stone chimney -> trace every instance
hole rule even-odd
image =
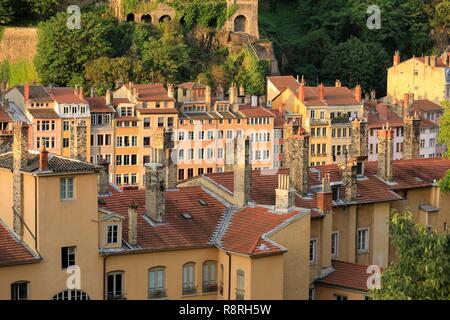
[[[97,95],[97,91],[95,86],[91,86],[90,91],[90,97],[96,97]]]
[[[376,102],[377,100],[376,95],[376,91],[372,89],[370,93],[370,99],[372,102]]]
[[[240,97],[244,97],[245,95],[245,89],[243,85],[241,85],[239,89],[239,95]]]
[[[249,137],[234,139],[234,148],[235,160],[233,168],[234,176],[234,194],[233,198],[234,204],[240,207],[245,207],[251,200],[252,176],[252,166],[250,160],[251,146]]]
[[[309,136],[298,132],[293,132],[292,136],[284,138],[285,144],[285,166],[290,168],[290,182],[293,187],[299,192],[303,195],[307,194],[308,190],[308,176],[309,154]]]
[[[382,120],[387,121],[388,117],[388,108],[387,104],[381,103],[380,103],[376,105],[376,110],[378,114],[378,117]]]
[[[404,122],[404,127],[405,131],[404,136],[404,140],[403,159],[416,159],[420,157],[420,127],[421,119],[416,115],[410,116],[405,117]]]
[[[173,99],[175,98],[175,93],[174,86],[171,84],[169,84],[167,89],[168,93],[168,98]]]
[[[411,109],[414,102],[414,93],[406,93],[404,94],[403,105],[403,118],[405,118],[411,114]]]
[[[317,192],[316,195],[317,206],[324,214],[332,213],[332,195],[330,181],[330,176],[328,172],[323,179],[322,177],[322,190],[321,192]]]
[[[39,170],[43,172],[49,171],[49,154],[44,145],[43,146],[39,155]]]
[[[435,55],[431,55],[433,56],[430,56],[430,66],[435,67],[437,63],[437,57]]]
[[[128,209],[128,244],[132,246],[136,246],[137,244],[137,221],[138,217],[137,210],[138,206],[134,203],[131,203]]]
[[[216,96],[219,101],[223,101],[224,99],[224,89],[220,83],[216,90]]]
[[[350,154],[352,158],[359,157],[368,157],[368,122],[364,119],[355,119],[352,123],[352,133],[350,150]]]
[[[80,99],[84,99],[85,98],[84,91],[83,87],[81,86],[80,86],[78,95]]]
[[[208,107],[212,106],[211,105],[212,99],[212,91],[210,86],[208,85],[207,84],[205,91],[205,101]]]
[[[177,165],[176,152],[173,152],[174,147],[173,132],[169,131],[165,131],[163,135],[164,135],[164,142],[163,146],[164,154],[164,163],[166,171],[166,181],[165,181],[167,189],[176,189],[177,185]]]
[[[378,132],[378,153],[377,170],[377,174],[382,180],[387,181],[391,181],[393,177],[393,151],[394,147],[393,142],[393,132],[389,126],[381,128]]]
[[[13,125],[14,136],[13,145],[13,214],[13,228],[15,233],[21,238],[23,237],[24,197],[24,186],[23,175],[21,172],[21,168],[26,167],[28,163],[28,125],[23,122],[15,122]]]
[[[278,186],[275,191],[276,195],[275,212],[278,213],[288,213],[295,205],[295,190],[291,189],[290,186],[289,175],[279,174],[278,177]]]
[[[305,100],[305,85],[303,81],[300,84],[298,91],[298,99],[302,102],[306,101]]]
[[[362,102],[362,87],[358,84],[355,88],[354,92],[355,98],[358,102]]]
[[[160,163],[149,163],[145,165],[145,192],[146,214],[152,221],[159,223],[163,223],[165,218],[165,195],[166,185],[165,187],[166,173],[165,166]]]
[[[70,158],[85,162],[87,159],[87,129],[86,125],[84,121],[80,121],[70,127]]]
[[[358,167],[356,163],[356,161],[351,161],[346,163],[343,169],[342,175],[342,179],[344,183],[346,200],[351,201],[353,201],[357,199],[357,175]]]
[[[342,87],[342,82],[340,80],[336,80],[335,85],[335,87]]]
[[[232,106],[237,103],[238,103],[237,96],[238,94],[236,85],[233,83],[230,88],[229,91],[229,104]]]
[[[399,64],[400,64],[401,60],[400,53],[397,49],[397,52],[396,50],[393,58],[393,65],[396,66]]]
[[[24,86],[24,98],[25,104],[27,103],[30,98],[30,87],[28,82],[26,82]]]
[[[320,100],[324,101],[325,99],[325,88],[323,84],[323,83],[319,85],[319,96]]]
[[[111,106],[113,103],[113,93],[112,91],[108,89],[105,96],[106,106]]]
[[[110,163],[106,160],[102,159],[99,164],[101,167],[101,171],[100,169],[99,174],[98,193],[101,195],[105,195],[109,193],[109,167]]]

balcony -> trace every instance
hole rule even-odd
[[[217,283],[203,283],[203,293],[213,293],[218,291],[218,287]]]
[[[350,117],[348,116],[342,116],[340,117],[336,117],[332,119],[331,118],[331,122],[332,126],[334,124],[346,124],[350,123]]]
[[[126,300],[126,299],[123,293],[108,293],[107,296],[107,300]]]
[[[321,126],[328,125],[329,123],[329,119],[310,119],[310,125],[313,126]]]
[[[156,288],[154,289],[150,289],[148,293],[148,298],[151,299],[163,299],[167,297],[167,292],[165,288]]]
[[[188,295],[192,295],[197,294],[197,290],[196,286],[190,285],[188,286],[183,286],[182,293],[184,296]]]

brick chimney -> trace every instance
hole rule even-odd
[[[330,181],[330,176],[328,172],[323,179],[322,177],[322,188],[321,192],[317,192],[316,194],[317,208],[319,208],[324,214],[332,213],[332,195]]]
[[[420,157],[420,127],[421,119],[416,115],[410,116],[405,117],[404,122],[404,127],[405,131],[404,136],[404,140],[403,159],[416,159]]]
[[[393,152],[394,148],[393,141],[393,132],[389,126],[385,127],[383,125],[383,129],[378,130],[378,153],[377,170],[377,174],[382,180],[387,181],[391,181],[393,177]]]
[[[101,166],[101,170],[99,172],[98,194],[103,195],[109,194],[109,167],[110,163],[106,160],[102,159],[99,164]]]
[[[386,121],[388,118],[388,108],[387,104],[381,103],[380,103],[376,105],[376,110],[380,119]]]
[[[352,133],[350,150],[350,154],[352,158],[359,157],[368,157],[368,123],[366,119],[355,119],[352,123]]]
[[[362,102],[362,87],[358,84],[355,88],[354,92],[355,98],[358,102]]]
[[[45,145],[43,145],[39,155],[39,170],[44,172],[49,171],[49,154],[45,147]]]
[[[304,82],[301,82],[298,90],[298,99],[302,102],[306,101],[305,100],[305,86]]]
[[[397,49],[397,52],[396,50],[393,58],[393,65],[396,66],[399,64],[400,64],[401,60],[400,53]]]
[[[22,168],[27,166],[28,162],[28,125],[23,122],[15,122],[13,125],[14,138],[13,143],[13,209],[14,213],[13,220],[13,228],[15,233],[21,238],[23,237],[24,198],[24,185],[23,176],[21,172]]]
[[[155,163],[154,162],[145,164],[145,192],[146,214],[149,218],[155,222],[159,223],[163,223],[165,218],[165,193],[166,187],[165,183],[166,177],[166,170],[164,165],[160,163]]]
[[[235,160],[233,168],[234,176],[234,193],[233,198],[234,204],[240,207],[245,207],[251,200],[252,176],[252,166],[250,161],[251,147],[250,139],[247,137],[243,137],[238,139],[234,139],[234,150]]]
[[[87,129],[86,125],[84,121],[79,121],[70,127],[70,158],[85,162],[87,159]]]
[[[128,209],[128,244],[132,246],[136,246],[137,244],[137,221],[138,217],[137,210],[138,206],[134,203],[131,203]]]
[[[290,168],[290,184],[299,192],[303,195],[307,194],[308,190],[308,176],[309,154],[309,136],[305,134],[302,134],[297,131],[293,133],[290,137],[284,138],[285,144],[285,166]]]
[[[279,174],[278,177],[278,186],[275,191],[276,195],[275,212],[281,214],[290,212],[293,207],[295,207],[295,190],[291,189],[290,186],[289,175]]]
[[[25,104],[29,101],[30,97],[30,87],[28,82],[26,82],[24,86],[24,98]]]
[[[342,82],[340,80],[336,80],[335,85],[335,87],[342,87]]]
[[[323,84],[323,83],[319,85],[319,96],[320,100],[324,101],[325,99],[325,88]]]

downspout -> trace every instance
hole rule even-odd
[[[106,263],[109,256],[110,255],[105,255],[103,259],[103,300],[107,300],[106,297]]]
[[[231,300],[231,254],[228,252],[225,253],[228,255],[229,259],[229,263],[228,270],[229,268],[228,283],[228,300]]]
[[[358,247],[357,249],[358,241],[358,210],[359,206],[360,205],[356,204],[355,215],[355,259],[354,263],[358,263]]]
[[[38,251],[38,221],[37,223],[38,215],[38,209],[37,211],[38,202],[37,198],[38,194],[38,189],[37,182],[38,184],[37,176],[34,176],[35,184],[35,196],[34,200],[35,204],[34,206],[35,216],[35,249],[37,253]]]

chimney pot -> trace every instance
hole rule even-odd
[[[303,81],[300,84],[298,94],[299,95],[298,98],[301,102],[304,102],[305,100],[305,85]]]
[[[275,213],[288,213],[295,205],[295,195],[294,191],[290,187],[289,175],[280,174],[278,177],[278,186],[276,190],[275,189],[276,194]]]
[[[395,50],[393,65],[396,66],[399,64],[400,64],[401,60],[400,53],[398,50],[396,52]]]
[[[340,80],[336,80],[335,85],[335,87],[342,87],[342,84]]]

